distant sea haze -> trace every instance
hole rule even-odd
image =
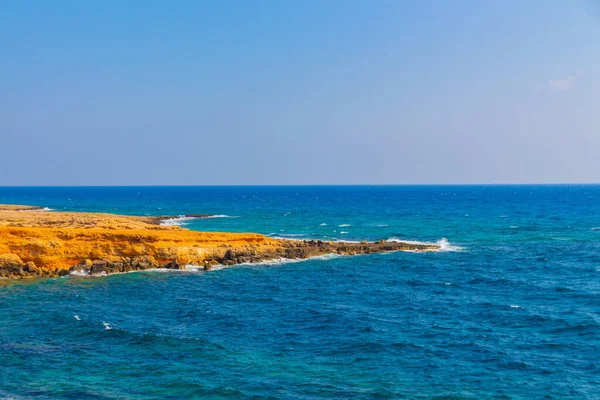
[[[208,231],[257,232],[274,237],[335,241],[394,240],[439,243],[444,251],[428,253],[402,252],[354,256],[325,256],[301,262],[280,260],[254,265],[248,264],[206,272],[140,272],[95,278],[68,278],[0,282],[0,398],[246,398],[479,398],[599,398],[600,322],[600,185],[534,186],[472,186],[91,187],[0,188],[0,203],[36,205],[55,210],[107,212],[134,215],[163,215],[212,214],[215,218],[179,218],[168,221],[189,229]]]

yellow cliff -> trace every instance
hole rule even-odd
[[[91,213],[45,211],[36,207],[9,205],[0,205],[0,277],[15,278],[68,275],[100,275],[159,267],[182,269],[187,265],[194,265],[209,269],[216,264],[231,265],[247,262],[256,262],[277,258],[306,258],[328,253],[347,254],[358,254],[401,250],[430,251],[439,249],[436,245],[380,242],[372,243],[341,243],[314,241],[298,241],[274,239],[252,233],[220,233],[192,231],[175,226],[164,226],[159,223],[170,217],[144,217]]]

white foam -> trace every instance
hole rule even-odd
[[[386,227],[389,225],[385,224],[378,224],[375,226],[380,227]]]
[[[176,218],[172,218],[161,221],[161,225],[168,226],[178,226],[183,225],[188,222],[195,219],[197,219],[193,217],[186,217],[182,215],[183,216],[179,216]]]
[[[236,265],[246,266],[251,265],[264,265],[271,266],[285,264],[302,262],[310,260],[329,260],[337,258],[342,257],[341,255],[337,254],[326,254],[307,258],[294,259],[284,258],[278,258],[269,260],[265,260],[257,263],[241,263]]]
[[[510,229],[519,229],[519,226],[510,226]]]
[[[300,240],[298,241],[305,240],[309,240],[309,239],[305,237],[308,235],[304,234],[297,234],[289,233],[291,234],[281,233],[277,234],[275,233],[271,233],[266,236],[268,236],[274,239],[287,240]]]
[[[340,224],[339,227],[349,227],[352,225],[348,224]]]
[[[345,231],[341,231],[340,234],[347,234],[350,232]]]
[[[112,328],[112,327],[109,323],[105,322],[102,322],[103,326],[104,326],[105,330],[111,330]]]
[[[42,212],[49,211],[53,211],[55,210],[47,207],[42,207],[44,208],[38,208],[30,209],[20,210],[18,211],[25,212]]]
[[[439,246],[439,252],[459,252],[464,250],[464,248],[460,246],[451,245],[446,238],[442,238],[436,242],[429,242],[415,241],[405,240],[393,237],[389,239],[386,242],[402,243],[418,245],[435,245]]]
[[[327,223],[322,223],[318,226],[327,226]]]
[[[184,215],[180,215],[175,218],[169,218],[161,221],[161,225],[168,226],[179,226],[184,225],[189,222],[193,220],[200,219],[207,219],[230,218],[239,218],[238,216],[220,215],[212,215],[200,217],[189,217]]]
[[[277,258],[268,260],[264,260],[259,262],[253,263],[249,262],[236,264],[232,266],[228,266],[220,264],[212,266],[211,271],[217,271],[223,269],[232,267],[245,266],[274,266],[302,262],[310,260],[329,260],[343,256],[336,254],[327,254],[308,258],[288,259],[290,258]],[[189,272],[200,272],[204,270],[202,266],[190,265],[186,265],[185,270]]]
[[[309,240],[306,238],[297,238],[286,236],[288,237],[277,234],[273,235],[266,235],[273,239],[281,240],[294,241],[298,241]]]
[[[205,270],[203,266],[191,265],[190,265],[189,264],[185,266],[185,271],[192,272],[197,272]]]
[[[70,271],[69,275],[72,276],[88,276],[89,271],[82,271],[72,270],[74,271]]]
[[[514,308],[517,309],[521,307],[518,305],[510,305],[511,308]]]
[[[79,316],[78,315],[74,315],[74,319],[77,319],[75,320],[80,321],[81,320]]]

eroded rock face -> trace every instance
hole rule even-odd
[[[42,276],[59,276],[67,274],[74,276],[105,276],[110,274],[144,270],[155,268],[164,268],[178,270],[186,270],[187,265],[194,265],[206,271],[210,271],[217,265],[230,266],[243,263],[255,263],[275,259],[305,259],[326,254],[353,255],[397,251],[434,251],[439,249],[438,245],[426,244],[375,242],[345,243],[314,241],[297,241],[277,240],[269,242],[269,246],[247,245],[233,247],[229,245],[212,247],[210,251],[198,251],[199,257],[177,258],[161,261],[150,255],[146,255],[130,257],[122,256],[116,257],[111,255],[108,259],[84,259],[69,268],[49,269],[40,268],[32,261],[24,262],[17,254],[0,254],[0,277],[11,278],[18,278]],[[172,253],[178,253],[176,247]]]
[[[3,211],[0,207],[0,277],[17,279],[44,276],[50,277],[67,275],[82,276],[99,276],[155,268],[185,270],[187,265],[194,265],[197,269],[211,270],[217,265],[229,266],[244,263],[253,263],[280,258],[301,259],[327,254],[365,254],[403,250],[418,251],[434,251],[440,249],[438,245],[380,242],[342,243],[316,240],[298,241],[274,239],[259,234],[238,233],[197,232],[175,227],[157,227],[150,218],[81,213],[58,213],[35,211],[36,216],[17,220],[15,216],[28,215],[26,211]],[[71,220],[76,222],[72,225],[68,225]]]
[[[14,254],[10,253],[6,253],[4,254],[0,254],[0,277],[9,278],[19,278],[23,276],[25,271],[24,268],[25,264],[20,257]]]

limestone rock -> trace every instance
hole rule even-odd
[[[21,276],[25,273],[24,268],[25,264],[19,256],[11,253],[0,254],[0,277],[16,278]]]

